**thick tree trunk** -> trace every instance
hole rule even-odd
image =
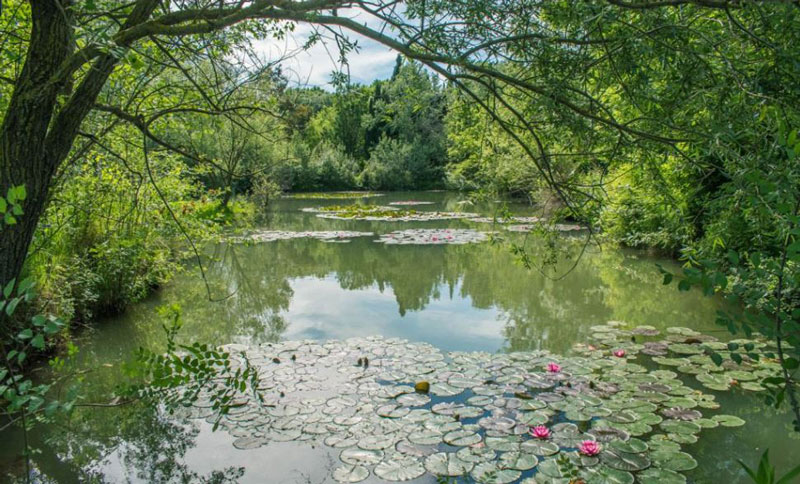
[[[72,50],[72,32],[68,15],[71,0],[31,0],[33,27],[25,64],[9,104],[0,133],[0,193],[4,194],[10,186],[25,185],[28,195],[23,205],[24,214],[17,225],[3,228],[0,232],[0,283],[19,277],[39,219],[44,211],[53,177],[61,164],[69,154],[82,122],[92,109],[97,98],[119,60],[110,54],[101,55],[92,63],[91,68],[59,111],[57,100],[58,93],[71,79],[56,79],[58,69]],[[158,5],[158,0],[138,0],[122,28],[131,27],[147,20]]]
[[[61,7],[53,0],[31,0],[32,32],[26,59],[8,106],[0,132],[0,194],[5,195],[10,186],[25,185],[28,195],[23,204],[24,215],[19,217],[16,225],[3,227],[0,231],[0,284],[19,276],[38,220],[44,209],[48,195],[49,183],[60,161],[48,157],[45,148],[45,139],[54,113],[59,90],[63,88],[63,83],[52,83],[56,70],[70,52],[71,33],[65,11],[68,2],[63,2]]]

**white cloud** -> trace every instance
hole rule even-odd
[[[288,54],[293,54],[281,63],[282,69],[293,84],[316,86],[330,89],[331,74],[337,70],[350,74],[352,82],[369,83],[374,80],[387,78],[391,75],[396,59],[396,53],[387,47],[357,34],[344,32],[349,39],[356,42],[359,48],[357,52],[347,53],[347,66],[342,66],[339,61],[339,53],[336,43],[329,39],[318,42],[307,50],[302,49],[315,30],[314,26],[307,24],[297,24],[294,31],[283,39],[266,39],[255,42],[254,46],[257,52],[267,60],[275,60]],[[379,31],[381,27],[379,22],[363,13],[355,10],[339,11],[339,15],[346,15]]]

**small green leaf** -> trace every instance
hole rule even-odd
[[[13,290],[15,285],[16,279],[13,279],[7,283],[3,290],[3,294],[5,298],[9,298]]]
[[[791,357],[787,358],[783,361],[783,367],[788,370],[793,370],[797,369],[800,365],[800,360],[799,362],[796,358]]]
[[[36,348],[40,350],[44,350],[45,346],[45,342],[44,337],[41,333],[35,336],[31,341],[31,345]]]

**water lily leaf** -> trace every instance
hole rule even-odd
[[[384,456],[383,451],[366,450],[355,448],[349,448],[342,451],[339,457],[342,462],[353,465],[365,465],[367,466],[376,464],[382,460]]]
[[[470,449],[466,448],[456,453],[438,453],[430,455],[425,459],[424,466],[426,470],[432,474],[440,476],[449,476],[453,477],[467,474],[472,470],[475,464],[472,462],[464,460],[460,457],[461,452]]]
[[[597,465],[599,466],[590,467],[583,470],[583,475],[585,475],[588,483],[619,484],[634,484],[634,476],[629,472],[622,470],[612,468],[605,465]]]
[[[364,481],[369,475],[369,470],[361,465],[344,465],[337,468],[333,471],[333,477],[337,482],[346,483],[354,483]]]
[[[420,462],[415,458],[407,456],[396,456],[390,459],[382,461],[375,467],[374,472],[377,476],[385,480],[395,482],[412,480],[424,474],[425,470]]]
[[[464,389],[455,387],[446,383],[439,382],[431,385],[430,389],[430,393],[436,396],[443,397],[449,397],[458,395],[464,391]]]
[[[466,446],[475,444],[481,441],[481,436],[474,432],[467,430],[455,430],[457,431],[450,432],[444,435],[443,440],[448,444],[454,446]]]
[[[523,442],[520,446],[520,451],[533,454],[539,456],[550,456],[558,453],[560,449],[556,443],[545,440],[531,439]]]
[[[561,467],[558,462],[555,458],[544,459],[539,465],[537,469],[538,469],[538,474],[545,476],[551,479],[558,478],[562,478],[566,477],[563,472]],[[539,481],[537,476],[537,482],[551,482],[549,481]]]
[[[520,450],[520,443],[518,438],[514,436],[495,437],[490,437],[486,436],[485,442],[488,447],[494,450],[503,452],[510,451],[516,451]]]
[[[681,420],[691,421],[695,421],[701,418],[702,414],[696,410],[685,408],[674,407],[662,410],[662,414],[672,419]]]
[[[614,469],[625,471],[637,471],[645,469],[651,465],[650,459],[644,454],[622,452],[614,449],[607,448],[600,453],[600,460],[606,465]]]
[[[701,427],[695,423],[687,421],[673,420],[664,420],[659,426],[665,431],[669,433],[684,434],[695,434],[701,431]]]
[[[233,443],[234,447],[240,450],[248,450],[257,448],[261,446],[266,443],[265,439],[257,437],[241,437],[236,439]]]
[[[432,399],[428,396],[423,394],[417,393],[410,393],[399,396],[395,400],[400,404],[404,406],[411,407],[420,406],[428,404]]]
[[[698,436],[695,434],[688,434],[668,433],[667,436],[669,439],[677,443],[684,444],[692,444],[698,442]]]
[[[652,467],[637,474],[637,478],[641,484],[686,484],[686,477],[681,474],[670,470]]]
[[[444,433],[434,430],[421,430],[410,433],[407,438],[410,442],[421,445],[435,445],[441,443],[443,439]]]
[[[501,432],[509,432],[516,424],[515,420],[500,416],[493,417],[489,417],[483,418],[478,421],[479,426],[488,430],[493,430]],[[520,418],[521,423],[528,423],[524,418]]]
[[[354,446],[358,443],[358,439],[346,433],[340,434],[335,434],[327,436],[324,440],[324,444],[330,447],[337,448],[345,448]]]
[[[731,415],[715,415],[711,417],[711,418],[722,426],[727,427],[736,427],[743,426],[746,422],[742,419],[738,417]]]
[[[512,469],[522,471],[530,470],[538,464],[538,458],[534,455],[529,453],[511,452],[502,453],[499,463],[497,464],[500,469]]]
[[[358,443],[358,447],[364,450],[382,450],[393,446],[397,439],[391,435],[379,434],[377,435],[369,435],[360,439]]]
[[[472,478],[479,483],[492,484],[507,484],[515,481],[520,478],[522,472],[511,469],[500,469],[493,463],[488,462],[476,465],[470,474]]]
[[[623,430],[617,428],[605,427],[596,427],[587,431],[587,434],[593,436],[597,442],[609,442],[615,440],[619,440],[624,441],[629,439],[630,435]]]
[[[695,378],[705,387],[713,390],[722,391],[727,391],[730,387],[730,378],[729,378],[723,374],[715,374],[704,372],[696,374]]]
[[[457,451],[456,454],[461,460],[474,463],[487,462],[495,459],[496,455],[497,455],[495,451],[483,445],[476,445],[463,448]]]
[[[662,469],[674,471],[689,471],[695,469],[698,465],[696,460],[690,455],[686,453],[678,451],[660,450],[655,452],[651,452],[650,456],[653,461],[654,465]]]
[[[636,438],[632,438],[626,441],[618,440],[612,441],[608,443],[607,448],[623,452],[630,453],[640,453],[644,452],[648,450],[648,444],[641,440]]]

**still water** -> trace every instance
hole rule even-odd
[[[580,233],[556,242],[560,258],[554,266],[540,267],[548,241],[503,233],[505,241],[470,245],[385,245],[374,242],[375,237],[361,237],[344,244],[301,239],[254,244],[216,244],[208,249],[205,265],[211,298],[196,268],[190,266],[159,292],[120,317],[104,321],[80,337],[78,362],[93,401],[107,401],[109,392],[122,381],[122,367],[138,347],[160,348],[165,340],[157,307],[167,304],[180,304],[183,314],[182,341],[253,344],[281,340],[324,340],[377,335],[430,343],[446,351],[510,352],[541,348],[565,354],[576,343],[588,340],[590,326],[612,320],[658,327],[685,326],[726,339],[727,335],[713,324],[720,301],[695,292],[681,293],[672,286],[662,286],[656,263],[675,269],[675,263],[640,252],[588,245],[584,251]],[[333,482],[327,475],[336,464],[336,452],[302,443],[272,444],[245,452],[230,445],[234,438],[201,421],[182,422],[151,408],[131,405],[118,408],[84,408],[56,428],[31,436],[42,452],[33,459],[46,480],[57,482],[219,482]],[[735,459],[753,464],[764,448],[770,447],[773,461],[781,470],[800,460],[800,441],[788,438],[788,416],[763,407],[756,396],[740,393],[717,393],[723,412],[747,419],[745,427],[704,431],[700,441],[683,449],[695,456],[701,465],[688,475],[695,483],[748,482]],[[349,201],[283,199],[275,203],[263,225],[270,230],[340,230],[369,231],[378,235],[401,229],[450,227],[492,230],[493,226],[460,220],[415,222],[376,222],[321,219],[300,209]],[[417,209],[445,211],[463,209],[491,216],[498,204],[464,204],[459,194],[426,192],[389,194],[368,201],[381,204],[411,199],[435,202]],[[7,432],[0,444],[0,466],[19,471],[20,434]],[[510,244],[524,245],[534,266],[526,269],[512,252]],[[516,215],[535,215],[528,207],[510,205]]]

